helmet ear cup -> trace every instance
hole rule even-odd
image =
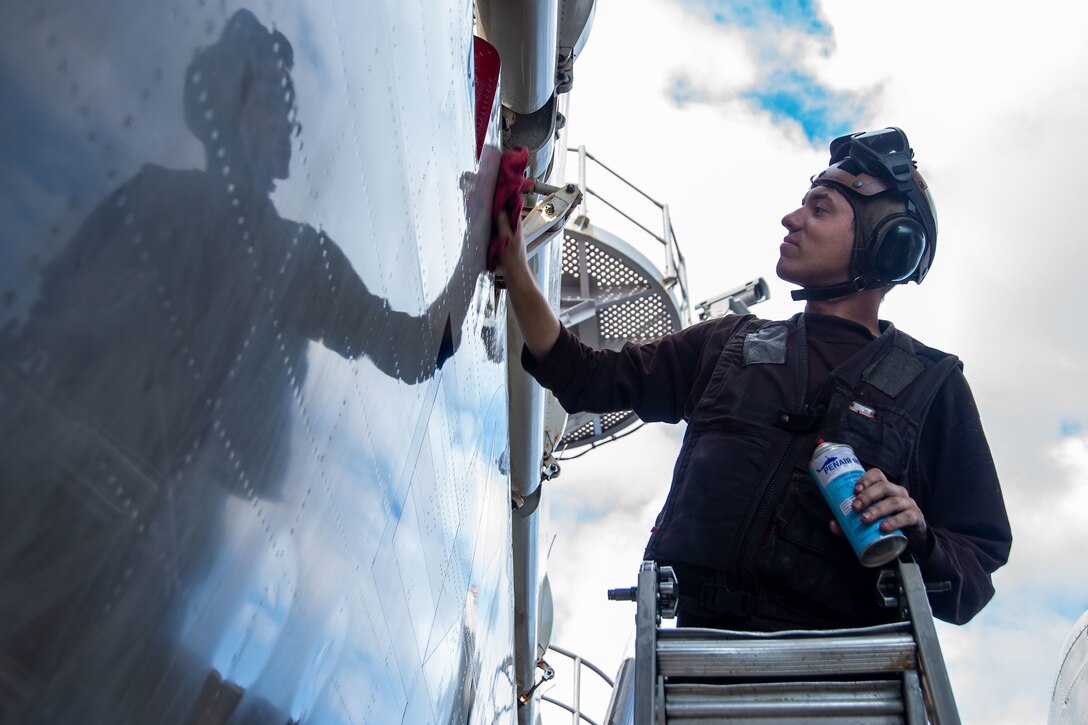
[[[914,276],[927,250],[928,242],[924,229],[917,221],[907,215],[894,215],[883,220],[877,225],[870,251],[870,268],[880,282],[891,283],[905,282]]]

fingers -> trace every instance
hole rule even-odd
[[[499,211],[496,223],[496,228],[501,239],[511,242],[513,244],[524,245],[522,238],[520,226],[516,231],[514,230],[507,212],[505,209]]]
[[[855,511],[862,511],[870,508],[875,504],[891,499],[911,499],[907,489],[889,481],[880,469],[874,468],[864,473],[855,485],[854,492],[856,497],[853,506]]]
[[[882,470],[878,468],[871,468],[866,471],[858,480],[855,485],[855,493],[860,493],[871,486],[889,482]]]
[[[884,517],[878,526],[881,531],[888,532],[900,529],[904,531],[911,530],[924,530],[926,525],[924,518],[917,506],[906,506],[900,510],[881,512],[874,507],[862,514],[862,518],[867,524]]]
[[[907,489],[889,481],[880,469],[870,469],[855,483],[853,509],[866,524],[880,521],[879,529],[885,533],[899,529],[907,536],[909,548],[916,551],[925,551],[929,534],[923,514]],[[830,531],[837,536],[845,535],[837,521],[832,520],[829,525]]]
[[[520,230],[513,230],[509,215],[502,209],[496,218],[495,231],[499,238],[505,242],[499,252],[498,263],[499,269],[506,275],[508,284],[511,276],[518,276],[523,272],[527,272],[527,260]]]
[[[896,515],[900,511],[911,506],[907,502],[914,503],[906,489],[890,482],[880,469],[874,468],[865,472],[856,483],[854,488],[855,498],[852,505],[854,510],[866,524],[885,517]],[[841,535],[842,531],[837,522],[832,521],[831,526],[832,532]],[[886,527],[882,525],[882,530],[891,530],[897,526]]]
[[[911,540],[923,537],[926,530],[926,522],[921,510],[906,488],[889,481],[881,470],[874,468],[865,472],[855,485],[855,500],[852,507],[859,514],[863,522],[870,523],[881,519],[880,530],[886,532],[901,528]]]

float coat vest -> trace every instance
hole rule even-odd
[[[702,597],[704,603],[732,616],[748,618],[753,628],[860,626],[895,619],[896,613],[880,606],[875,586],[878,571],[862,567],[846,539],[830,532],[831,511],[807,468],[819,439],[851,445],[865,468],[879,467],[889,479],[909,489],[919,433],[931,403],[950,372],[961,363],[953,356],[924,346],[885,322],[882,334],[835,369],[818,391],[808,391],[808,348],[803,314],[786,321],[767,322],[754,319],[742,324],[723,348],[706,390],[691,415],[669,495],[646,550],[646,558],[713,569],[724,583]]]

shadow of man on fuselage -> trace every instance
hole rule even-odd
[[[293,50],[285,35],[267,29],[246,9],[230,18],[218,42],[198,51],[183,80],[186,124],[206,148],[206,170],[174,170],[148,164],[96,207],[64,250],[43,269],[41,295],[23,326],[0,333],[0,520],[5,532],[0,549],[0,681],[14,682],[15,700],[31,719],[139,720],[148,710],[78,710],[94,703],[117,708],[134,690],[132,676],[146,684],[158,683],[169,664],[183,601],[217,553],[219,515],[228,494],[245,499],[279,500],[287,487],[288,433],[301,401],[309,345],[316,342],[346,358],[366,356],[385,374],[411,384],[427,380],[456,349],[484,254],[465,239],[456,268],[438,298],[419,316],[398,311],[366,287],[341,249],[320,230],[280,217],[270,198],[276,181],[288,177],[294,133]],[[175,682],[177,695],[155,694],[182,704],[200,684]],[[119,641],[129,643],[121,660],[108,661]],[[101,667],[93,682],[82,682],[87,671]]]

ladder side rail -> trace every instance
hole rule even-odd
[[[900,584],[905,605],[913,628],[918,650],[918,656],[926,693],[932,709],[932,718],[935,725],[960,725],[960,720],[945,662],[942,654],[925,588],[918,565],[913,562],[900,562],[899,567]]]
[[[636,725],[653,725],[657,721],[655,710],[660,704],[657,700],[657,674],[656,661],[658,613],[657,607],[658,593],[658,576],[656,562],[646,561],[640,567],[637,584],[636,623],[635,694],[635,703],[634,712]]]

